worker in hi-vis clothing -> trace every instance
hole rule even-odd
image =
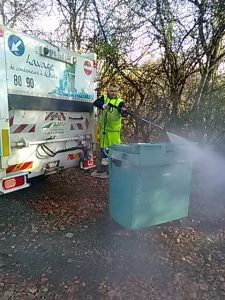
[[[104,179],[108,178],[108,159],[106,151],[108,147],[114,144],[120,144],[121,141],[120,138],[122,116],[127,116],[127,110],[123,101],[118,95],[118,87],[116,84],[112,84],[108,87],[107,94],[102,96],[94,101],[93,105],[101,110],[100,121],[100,137],[101,159],[102,157],[101,163],[100,170],[97,171],[91,174],[93,177],[104,178]]]

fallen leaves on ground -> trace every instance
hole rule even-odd
[[[209,234],[193,228],[188,228],[170,227],[170,226],[162,229],[157,236],[157,239],[162,242],[162,245],[168,254],[168,260],[170,261],[171,267],[175,270],[181,270],[176,275],[174,281],[173,280],[175,290],[181,295],[183,293],[188,295],[187,297],[181,299],[225,299],[225,257],[224,250],[225,230],[219,230],[213,233]]]
[[[130,276],[123,282],[116,282],[110,283],[104,282],[100,284],[98,290],[102,300],[106,299],[109,300],[113,300],[126,299],[133,300],[140,299],[138,300],[147,299],[151,299],[158,300],[163,299],[172,300],[172,299],[166,290],[155,281],[153,280],[138,276]]]
[[[108,185],[107,181],[93,178],[88,174],[75,169],[71,169],[62,174],[58,174],[47,179],[40,191],[32,191],[38,195],[29,200],[30,206],[24,206],[26,214],[32,214],[25,223],[24,227],[19,220],[11,220],[10,213],[5,215],[0,227],[2,231],[0,235],[1,241],[5,241],[5,247],[0,256],[0,298],[5,300],[48,299],[56,300],[61,299],[71,300],[82,299],[145,300],[220,300],[225,299],[225,228],[224,218],[209,219],[209,206],[207,210],[207,217],[204,226],[198,217],[199,212],[197,204],[191,207],[195,207],[194,219],[188,219],[183,223],[173,223],[137,231],[120,230],[113,232],[108,228],[102,241],[89,241],[79,240],[80,236],[76,236],[76,243],[72,244],[75,236],[74,231],[66,226],[88,221],[86,225],[82,224],[85,231],[91,229],[91,223],[104,215],[107,207],[107,196]],[[25,237],[23,248],[18,249],[23,253],[25,249],[29,251],[36,242],[35,236],[41,236],[44,231],[40,230],[41,225],[54,230],[64,230],[63,235],[67,245],[72,245],[72,249],[77,250],[78,243],[85,244],[79,254],[82,258],[81,263],[87,260],[93,252],[92,262],[98,276],[97,280],[87,278],[87,269],[84,263],[84,269],[79,269],[84,279],[70,277],[66,282],[61,272],[57,268],[59,283],[54,282],[52,271],[36,280],[31,280],[28,276],[19,274],[19,266],[14,261],[11,252],[17,250],[14,239],[19,232],[14,233],[12,226],[13,221],[15,228],[21,225],[20,230]],[[75,254],[64,257],[68,266],[79,263]],[[60,242],[58,232],[51,235],[54,247]],[[37,213],[44,219],[44,225],[38,221],[32,222]],[[53,249],[48,244],[44,250],[39,252],[44,255],[44,251]],[[31,236],[29,241],[29,231],[26,227],[28,223],[31,230]],[[19,202],[10,202],[16,209]],[[223,202],[219,208],[220,212],[223,213]],[[113,247],[109,250],[107,246],[108,242]],[[57,251],[51,254],[57,258]],[[210,232],[203,229],[210,227]],[[54,262],[49,267],[54,269]],[[198,197],[192,201],[199,202]],[[6,240],[11,239],[11,244]],[[153,254],[153,260],[149,259]],[[18,270],[17,274],[12,272]],[[90,246],[87,251],[86,246]],[[46,259],[46,264],[50,263]],[[120,279],[116,276],[120,274]]]
[[[53,284],[48,282],[48,278],[46,281],[46,277],[43,277],[34,281],[30,279],[23,279],[19,274],[0,274],[0,299],[5,300],[35,300],[39,299],[56,300],[63,300],[61,299],[74,300],[79,299],[78,296],[79,285],[81,289],[84,283],[76,278],[67,282],[62,282],[58,284],[57,283]]]
[[[47,179],[50,183],[45,188],[45,192],[39,200],[30,200],[30,203],[33,208],[47,220],[48,226],[50,226],[54,229],[63,229],[65,225],[77,224],[83,221],[95,221],[104,214],[107,206],[107,198],[108,182],[105,180],[98,179],[91,177],[89,173],[86,173],[77,169],[67,169],[63,175],[59,174],[55,175]]]

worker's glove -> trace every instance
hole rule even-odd
[[[110,107],[109,106],[106,102],[105,104],[102,105],[102,109],[104,110]]]
[[[115,105],[111,104],[113,103],[108,103],[108,107],[113,108],[115,108]]]
[[[122,107],[121,110],[121,114],[124,118],[125,117],[128,115],[127,109],[124,107]]]

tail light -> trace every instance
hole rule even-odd
[[[93,158],[89,158],[87,159],[81,159],[80,162],[80,168],[84,170],[90,169],[95,167],[95,163]]]
[[[21,176],[13,177],[3,180],[3,183],[2,184],[4,189],[8,190],[9,189],[16,188],[14,187],[20,186],[25,184],[25,176],[23,175]]]
[[[89,159],[84,161],[83,165],[85,169],[86,168],[93,167],[94,166],[94,162],[93,158],[91,158]]]

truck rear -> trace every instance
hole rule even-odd
[[[95,98],[96,64],[96,56],[92,53],[81,54],[57,47],[48,42],[9,29],[0,24],[0,54],[1,58],[0,71],[0,193],[4,194],[29,186],[28,179],[36,176],[52,174],[66,168],[81,165],[83,169],[93,168],[93,153],[95,118],[95,114],[92,103]]]

